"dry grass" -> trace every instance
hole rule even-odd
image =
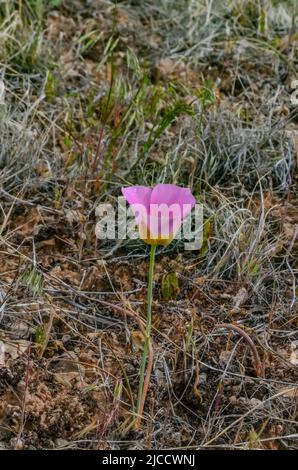
[[[0,77],[6,93],[0,96],[0,275],[0,448],[118,448],[297,449],[297,366],[298,362],[297,313],[297,109],[290,102],[291,80],[297,79],[297,14],[295,2],[255,1],[122,1],[116,7],[112,1],[24,1],[0,1]],[[115,202],[123,184],[152,184],[167,181],[189,186],[204,207],[204,242],[200,252],[184,252],[178,241],[158,252],[153,317],[154,368],[145,409],[145,419],[140,430],[132,430],[131,419],[135,404],[142,343],[141,325],[144,314],[148,261],[146,247],[139,240],[115,242],[95,240],[95,210],[99,202]],[[164,300],[161,283],[166,273],[175,273],[179,285],[171,299]]]

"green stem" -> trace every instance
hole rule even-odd
[[[157,245],[151,245],[150,257],[149,270],[148,280],[147,303],[147,308],[146,331],[145,340],[143,354],[141,363],[140,374],[140,378],[138,391],[137,408],[137,412],[139,415],[141,401],[144,382],[145,372],[146,365],[149,347],[150,338],[151,330],[151,314],[152,298],[153,286],[154,268],[155,254]]]

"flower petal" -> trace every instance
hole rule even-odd
[[[177,203],[180,207],[182,220],[190,213],[196,202],[196,201],[190,190],[187,188],[182,188],[177,186],[173,184],[159,184],[154,187],[152,191],[150,200],[150,204],[155,204],[159,205],[162,204],[166,204],[170,206]]]
[[[126,200],[130,205],[138,204],[142,205],[146,208],[147,212],[149,210],[150,198],[152,191],[153,190],[149,187],[143,186],[139,185],[141,186],[135,186],[124,188],[122,188],[122,193]]]
[[[184,218],[190,213],[195,204],[196,200],[188,188],[182,188],[172,184],[158,184],[153,189],[143,186],[134,186],[126,188],[122,188],[122,194],[130,205],[135,217],[137,225],[139,226],[140,237],[147,243],[164,245],[169,243],[176,234],[180,227]]]

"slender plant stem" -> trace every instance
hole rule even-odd
[[[250,337],[242,328],[232,324],[222,323],[224,324],[219,324],[214,328],[219,329],[229,329],[236,332],[237,333],[245,339],[250,347],[252,352],[254,361],[254,365],[257,377],[262,377],[264,370],[261,360],[256,347],[254,343]]]
[[[151,316],[152,296],[153,288],[154,266],[156,247],[156,245],[151,245],[150,257],[149,272],[148,280],[147,303],[147,312],[146,327],[145,340],[143,354],[141,363],[140,374],[140,378],[138,391],[137,408],[137,423],[141,419],[145,398],[143,391],[145,372],[146,365],[150,342],[151,328]]]

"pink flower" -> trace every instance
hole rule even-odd
[[[185,217],[190,213],[196,202],[189,189],[179,187],[173,184],[158,184],[153,188],[142,186],[134,186],[126,188],[122,188],[122,194],[130,205],[133,211],[139,229],[140,237],[147,243],[153,245],[166,245],[170,243],[178,231]]]

